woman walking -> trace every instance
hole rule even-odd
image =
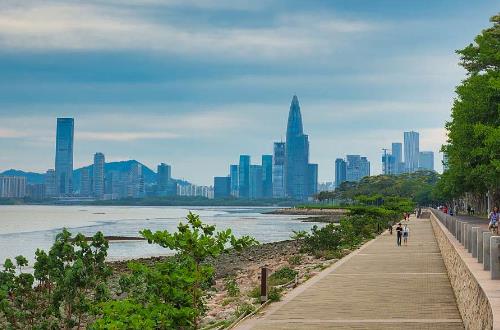
[[[407,246],[408,239],[409,235],[409,229],[407,225],[406,223],[403,229],[403,241],[405,246]]]

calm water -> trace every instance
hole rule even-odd
[[[250,235],[256,238],[261,243],[288,239],[293,230],[308,230],[313,224],[299,221],[297,216],[275,215],[260,214],[264,208],[208,207],[139,207],[82,206],[27,206],[0,206],[0,265],[7,258],[12,258],[20,254],[29,258],[30,264],[34,257],[34,251],[38,248],[48,249],[52,244],[57,233],[65,227],[75,234],[79,232],[89,236],[100,230],[106,235],[128,236],[137,237],[140,230],[147,228],[154,230],[166,229],[174,232],[179,221],[183,220],[189,210],[199,214],[205,223],[214,224],[220,229],[231,228],[236,236]],[[109,259],[113,260],[167,254],[169,251],[143,241],[128,241],[124,242],[110,242]]]

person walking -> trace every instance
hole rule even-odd
[[[391,236],[393,233],[393,224],[390,220],[390,222],[388,222],[388,229]]]
[[[402,229],[401,223],[398,223],[398,224],[396,228],[397,238],[397,246],[401,246],[402,233],[403,227]]]
[[[403,241],[405,246],[407,246],[408,239],[409,237],[409,233],[410,229],[409,229],[407,224],[405,224],[405,225],[402,232],[403,234]]]
[[[499,210],[497,206],[495,206],[488,216],[489,222],[489,229],[492,230],[492,229],[498,233],[498,223],[500,220],[500,215]]]

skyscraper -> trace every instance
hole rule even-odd
[[[273,152],[273,165],[272,169],[273,173],[272,175],[273,195],[274,198],[284,198],[285,196],[285,151],[286,150],[284,142],[275,142]]]
[[[308,182],[309,174],[309,145],[308,136],[303,133],[303,126],[299,102],[297,96],[294,94],[290,107],[287,127],[286,142],[285,180],[287,196],[295,199],[302,200],[306,199],[309,194],[309,186]]]
[[[347,172],[346,174],[347,169],[347,165],[345,160],[341,158],[337,158],[335,162],[335,187],[339,187],[341,184],[347,180]]]
[[[351,182],[355,182],[359,181],[364,177],[370,175],[370,163],[366,157],[362,157],[359,155],[346,155],[346,180]]]
[[[433,171],[434,169],[434,153],[431,151],[423,151],[419,153],[419,169]]]
[[[230,196],[231,183],[230,178],[231,177],[214,177],[214,198],[218,199],[219,198],[226,198]]]
[[[164,163],[162,163],[157,166],[157,187],[158,191],[157,192],[159,196],[175,196],[177,192],[177,186],[176,181],[172,180],[171,173],[171,166]]]
[[[309,184],[308,191],[308,196],[313,196],[317,194],[318,192],[318,164],[308,164],[308,186]]]
[[[391,152],[392,158],[392,174],[399,174],[403,172],[404,170],[404,165],[402,155],[402,143],[396,142],[392,144],[392,148]]]
[[[56,182],[56,177],[55,172],[53,169],[49,169],[44,176],[45,193],[45,197],[53,197],[57,195]]]
[[[91,195],[92,188],[90,172],[88,167],[84,168],[83,167],[81,171],[80,182],[80,196],[87,197]]]
[[[258,165],[250,165],[249,178],[249,198],[252,199],[258,199],[263,197],[263,171],[262,166]]]
[[[56,149],[55,165],[56,183],[56,193],[59,195],[71,195],[73,187],[72,181],[73,171],[73,149],[74,127],[74,118],[57,118]]]
[[[263,189],[262,194],[264,198],[272,198],[273,189],[272,182],[272,178],[273,156],[271,155],[262,155],[262,185]]]
[[[231,194],[234,198],[239,196],[239,169],[238,165],[232,164],[234,165],[230,165],[230,178],[231,190]]]
[[[405,172],[410,173],[414,172],[418,169],[419,159],[418,161],[419,155],[419,132],[409,131],[411,132],[404,132],[404,152]]]
[[[250,156],[248,155],[240,155],[239,170],[239,197],[242,198],[249,198],[250,172]]]
[[[104,199],[104,195],[105,163],[105,157],[103,153],[98,152],[94,155],[93,174],[93,181],[92,179],[93,187],[93,195],[98,199]]]
[[[24,198],[26,195],[26,190],[27,178],[24,176],[0,176],[0,198]]]

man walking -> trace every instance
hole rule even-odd
[[[397,238],[397,246],[401,246],[401,242],[403,227],[402,229],[401,223],[398,223],[397,228],[396,226]]]

